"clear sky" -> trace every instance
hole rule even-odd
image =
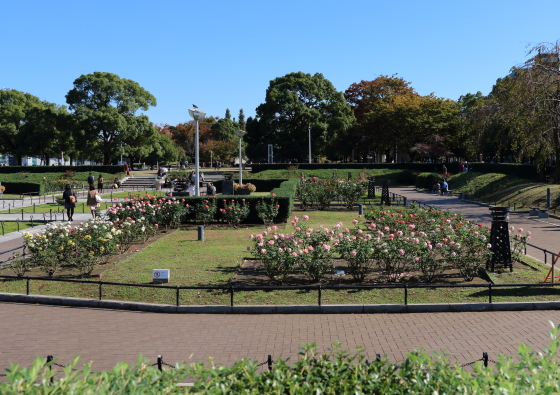
[[[507,75],[511,67],[525,61],[526,45],[556,41],[560,36],[560,0],[513,0],[427,1],[324,0],[268,1],[112,0],[80,1],[52,0],[0,0],[0,86],[27,92],[51,102],[65,105],[65,96],[78,76],[96,71],[110,72],[137,82],[157,98],[157,106],[145,112],[154,123],[176,124],[190,119],[187,109],[194,103],[210,115],[223,116],[227,107],[235,118],[242,107],[247,117],[255,114],[255,108],[264,100],[269,81],[291,72],[322,73],[340,91],[346,90],[352,83],[397,73],[423,95],[430,94],[456,100],[461,94],[480,92],[487,94],[497,78]]]

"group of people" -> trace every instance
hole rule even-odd
[[[72,188],[70,184],[66,184],[65,189],[63,193],[63,197],[65,204],[65,208],[67,212],[68,221],[73,221],[74,212],[78,198],[76,192]],[[95,219],[97,215],[97,211],[100,206],[102,199],[99,193],[92,182],[89,186],[89,190],[87,196],[86,205],[90,208],[93,219]]]
[[[448,192],[449,187],[447,181],[444,180],[443,182],[435,182],[432,187],[432,193],[435,194],[443,195]]]

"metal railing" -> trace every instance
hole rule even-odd
[[[553,287],[560,286],[560,283],[530,283],[496,284],[491,283],[483,284],[387,284],[365,285],[322,285],[300,286],[236,286],[232,285],[220,286],[169,286],[150,284],[138,284],[70,279],[39,277],[1,275],[0,278],[12,281],[18,280],[22,280],[26,281],[26,295],[30,295],[30,287],[31,281],[44,281],[74,283],[96,285],[98,288],[98,300],[103,300],[103,286],[110,286],[144,288],[154,288],[169,291],[175,291],[175,305],[180,307],[180,290],[223,291],[229,293],[231,307],[235,306],[235,292],[296,290],[303,291],[317,291],[317,305],[322,306],[322,292],[328,290],[369,290],[392,289],[399,289],[403,291],[403,297],[402,304],[409,305],[409,291],[413,289],[433,289],[442,288],[446,289],[455,288],[468,288],[488,290],[488,304],[493,303],[493,290],[497,288],[515,288],[519,287],[528,288],[532,288]]]

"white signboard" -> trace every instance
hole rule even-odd
[[[153,282],[156,283],[168,283],[170,279],[170,270],[168,269],[153,269],[153,275],[152,273]]]

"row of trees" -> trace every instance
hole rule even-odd
[[[65,97],[68,107],[43,101],[33,95],[10,89],[0,90],[0,153],[14,155],[20,165],[22,156],[37,156],[45,159],[64,156],[74,159],[89,159],[107,164],[122,154],[132,158],[144,158],[153,151],[162,153],[162,149],[166,144],[164,136],[160,136],[146,115],[137,113],[156,105],[156,98],[134,81],[121,78],[114,74],[101,72],[81,76],[74,81],[74,86]],[[177,152],[164,152],[170,157]]]
[[[452,156],[472,161],[484,158],[513,161],[534,161],[541,167],[560,155],[560,43],[533,46],[528,52],[530,58],[525,64],[513,68],[511,74],[498,80],[487,97],[480,93],[463,95],[456,101],[431,95],[420,96],[409,82],[396,75],[381,75],[373,80],[354,83],[344,92],[340,92],[321,74],[291,73],[270,81],[263,103],[256,108],[256,116],[246,119],[241,109],[237,121],[227,109],[224,118],[207,117],[200,124],[201,161],[225,161],[237,156],[237,138],[234,133],[235,129],[245,129],[248,133],[244,140],[247,156],[255,161],[266,160],[268,144],[273,144],[275,159],[297,162],[307,161],[309,134],[313,145],[312,150],[314,160],[338,160],[351,155],[362,161],[384,157],[387,162],[396,160],[397,153],[407,153],[411,160],[441,160]],[[137,114],[156,104],[156,99],[137,83],[110,73],[95,72],[78,78],[66,97],[68,107],[42,101],[35,96],[13,90],[0,90],[0,152],[20,158],[24,156],[60,157],[62,153],[74,158],[87,158],[108,163],[121,154],[150,162],[183,160],[194,156],[194,121],[155,127],[144,114]],[[560,165],[554,179],[560,183]]]
[[[249,117],[247,124],[247,154],[254,158],[265,158],[268,144],[274,144],[276,157],[297,162],[308,160],[308,137],[310,129],[314,158],[337,159],[355,152],[355,156],[362,159],[386,154],[387,161],[393,161],[397,152],[409,152],[413,158],[432,156],[452,155],[447,146],[455,142],[455,120],[460,112],[456,102],[431,95],[421,96],[403,79],[396,76],[381,76],[371,81],[362,81],[352,84],[344,93],[336,91],[333,85],[320,74],[311,75],[300,72],[289,74],[271,81],[266,93],[265,102],[256,108],[256,119]]]

